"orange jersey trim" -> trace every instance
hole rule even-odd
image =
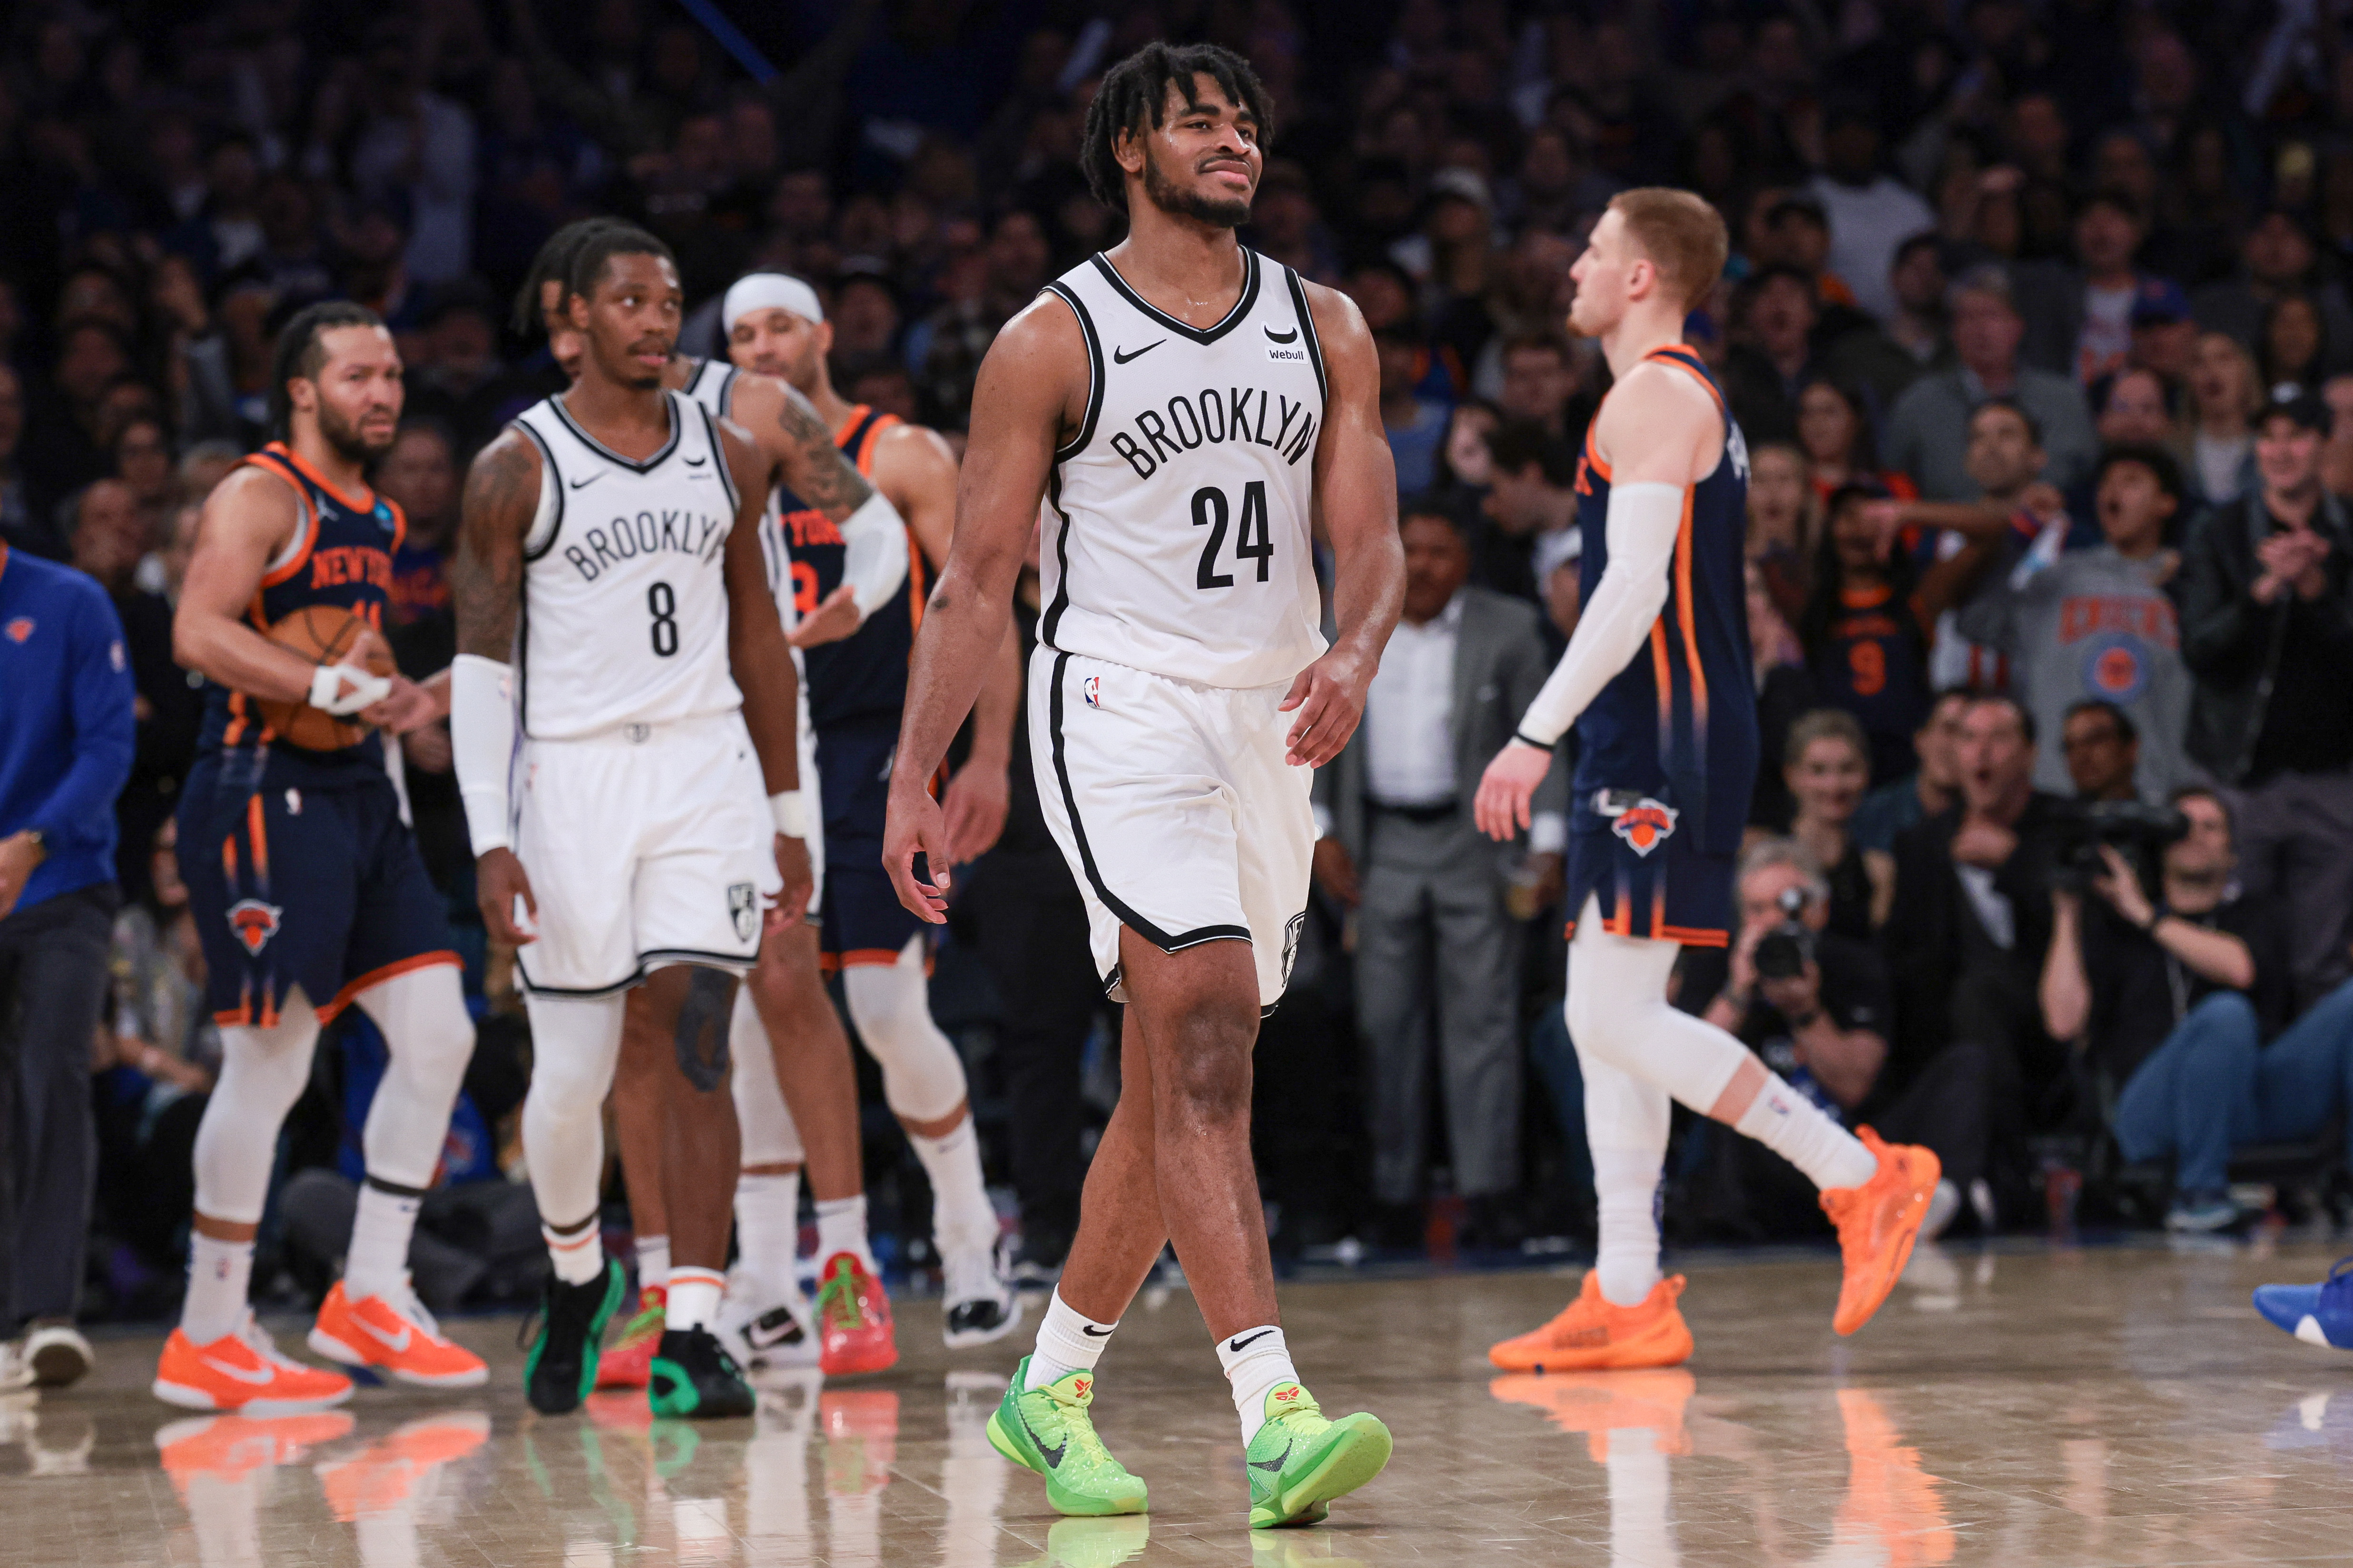
[[[254,873],[260,891],[266,898],[268,889],[269,868],[265,817],[261,796],[258,793],[248,797],[248,838]]]
[[[1688,946],[1711,947],[1725,947],[1728,943],[1727,931],[1653,924],[1654,939],[1674,941]]]
[[[895,964],[901,957],[901,950],[882,949],[852,949],[840,953],[822,953],[819,957],[819,966],[822,973],[832,973],[848,968],[867,967],[889,967]],[[927,954],[925,961],[925,972],[928,976],[934,968],[934,960]]]
[[[1695,728],[1704,732],[1708,720],[1708,689],[1696,641],[1695,613],[1692,589],[1695,489],[1686,485],[1675,552],[1675,585],[1677,596],[1677,619],[1687,660]]]
[[[267,629],[259,589],[280,584],[298,574],[310,558],[319,532],[320,521],[315,505],[294,468],[284,460],[283,449],[274,445],[247,456],[244,463],[281,479],[295,493],[302,512],[302,531],[300,542],[291,557],[281,566],[266,572],[255,595],[250,613],[258,627]]]
[[[367,490],[363,498],[354,498],[346,494],[336,485],[322,475],[287,443],[270,443],[263,451],[278,456],[345,507],[358,512],[371,512],[374,509],[377,499],[372,490]]]
[[[440,965],[462,966],[462,960],[454,951],[441,950],[414,955],[371,971],[347,983],[326,1005],[316,1010],[322,1025],[330,1022],[362,993],[406,973]]]

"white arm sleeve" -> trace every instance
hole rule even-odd
[[[1599,691],[1634,658],[1666,603],[1669,591],[1668,571],[1681,525],[1685,489],[1658,481],[1612,485],[1607,510],[1608,563],[1590,599],[1584,605],[1567,650],[1519,722],[1519,740],[1549,748],[1569,728]]]
[[[911,538],[902,517],[879,489],[839,526],[846,545],[843,582],[851,587],[862,618],[892,598],[909,574]]]
[[[511,666],[479,656],[459,653],[451,665],[449,717],[453,761],[474,855],[510,846],[509,779],[516,731]]]

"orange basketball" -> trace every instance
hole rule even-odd
[[[314,604],[297,609],[269,628],[269,639],[315,664],[346,663],[355,645],[364,643],[359,664],[375,675],[391,676],[396,669],[385,642],[360,615],[345,607]],[[269,729],[290,744],[310,750],[332,751],[356,744],[367,734],[369,727],[352,718],[337,718],[307,703],[256,700],[256,705]]]

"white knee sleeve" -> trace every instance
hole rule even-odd
[[[359,994],[356,1002],[385,1036],[389,1064],[372,1104],[363,1135],[367,1173],[380,1181],[419,1189],[429,1185],[447,1140],[451,1112],[475,1044],[475,1030],[464,1001],[460,971],[455,964],[438,964],[400,974]]]
[[[893,964],[848,967],[842,976],[851,1023],[882,1069],[887,1104],[895,1115],[913,1121],[935,1121],[954,1111],[966,1098],[966,1081],[959,1056],[929,1015],[923,938],[913,938]]]
[[[1674,1008],[1665,997],[1678,947],[1674,942],[1616,936],[1603,931],[1596,900],[1588,899],[1570,944],[1566,1018],[1581,1059],[1597,1059],[1618,1068],[1702,1113],[1709,1112],[1741,1066],[1756,1058],[1736,1038]]]
[[[740,1133],[740,1164],[744,1168],[804,1163],[805,1149],[776,1075],[772,1044],[753,1001],[749,985],[738,988],[731,1030],[732,1085]]]
[[[223,1026],[223,1066],[202,1117],[194,1149],[196,1210],[210,1218],[238,1225],[258,1224],[262,1215],[280,1126],[308,1083],[320,1026],[314,1008],[299,987],[289,992],[278,1023],[272,1026]]]
[[[527,1004],[533,1030],[533,1069],[522,1119],[525,1155],[543,1223],[568,1226],[596,1210],[603,1161],[602,1107],[612,1082],[621,1039],[625,1000],[619,995],[586,1000],[529,997]]]

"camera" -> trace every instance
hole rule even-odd
[[[2184,814],[2170,806],[2152,806],[2137,801],[2063,803],[2058,816],[2058,836],[2052,879],[2054,889],[2081,893],[2107,870],[2102,847],[2115,847],[2133,868],[2146,889],[2154,889],[2158,881],[2158,858],[2165,847],[2187,836],[2190,826]]]
[[[1783,919],[1757,941],[1752,957],[1757,974],[1763,980],[1778,981],[1799,977],[1816,954],[1816,933],[1801,919],[1810,896],[1804,887],[1790,887],[1779,895],[1778,901]]]

